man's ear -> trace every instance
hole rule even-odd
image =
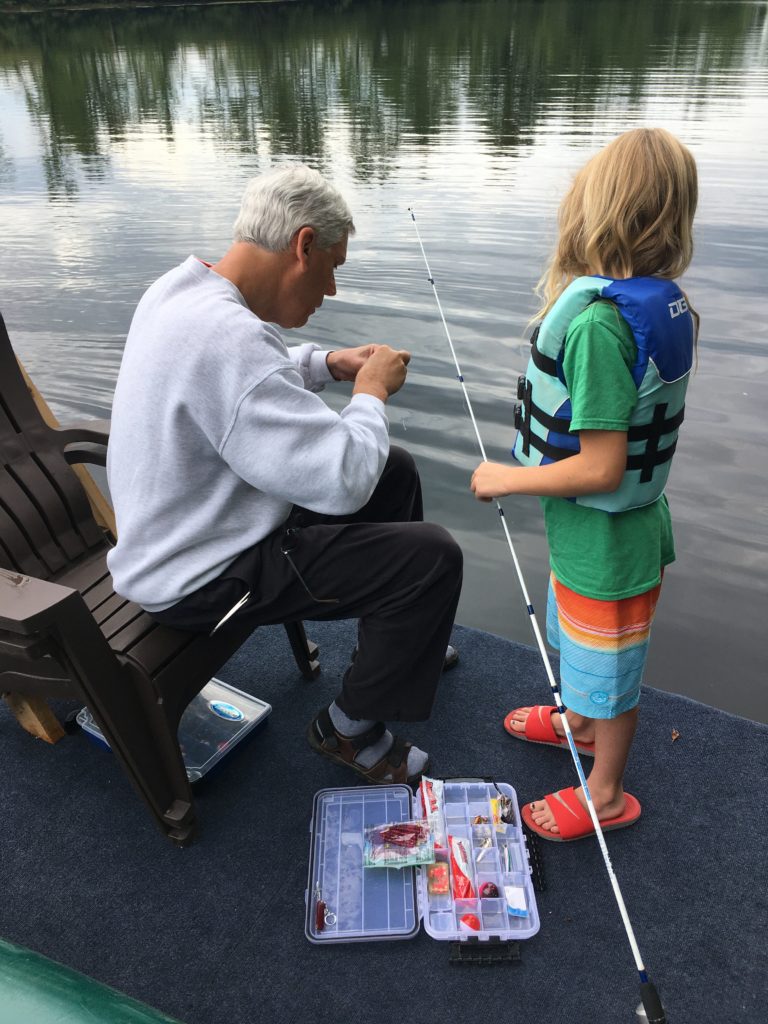
[[[316,234],[314,230],[311,226],[304,226],[295,234],[294,252],[298,261],[303,267],[307,264],[310,254],[316,243]]]

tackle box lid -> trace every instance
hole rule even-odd
[[[473,884],[476,895],[484,882],[494,882],[500,898],[454,900],[452,895],[429,894],[426,867],[384,868],[363,867],[364,837],[366,827],[421,818],[421,802],[407,785],[364,786],[322,789],[315,794],[310,831],[310,853],[306,899],[305,936],[316,944],[407,939],[419,933],[421,921],[432,938],[483,944],[515,942],[535,935],[540,925],[526,843],[514,789],[507,784],[477,779],[444,781],[443,803],[445,834],[465,839],[472,853]],[[501,793],[512,799],[514,823],[498,826],[472,824],[475,817],[491,818],[490,801]],[[513,914],[508,911],[505,886],[513,887],[520,908]],[[319,927],[316,909],[318,887],[328,915]],[[480,930],[467,930],[461,923],[462,916],[473,914],[481,925]],[[447,848],[436,850],[436,860],[450,863]]]
[[[198,782],[240,742],[265,722],[272,709],[271,705],[240,690],[216,678],[212,678],[192,700],[185,710],[179,723],[178,738],[189,782]],[[76,721],[91,739],[107,749],[111,748],[88,707],[83,707],[76,717]]]

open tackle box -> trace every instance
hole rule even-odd
[[[519,807],[514,789],[508,784],[474,780],[445,780],[436,834],[442,833],[447,845],[434,847],[435,864],[445,864],[450,887],[444,895],[430,891],[426,865],[396,868],[364,867],[365,833],[370,827],[424,818],[421,789],[414,795],[407,785],[367,786],[320,790],[314,798],[306,907],[305,934],[310,941],[317,944],[362,941],[407,939],[417,935],[422,919],[427,934],[441,940],[512,942],[533,937],[540,925],[525,838],[520,825]],[[448,837],[460,838],[469,854],[467,871],[475,895],[458,899],[451,869]],[[502,794],[511,799],[506,823],[493,823],[492,802]],[[478,897],[485,883],[494,884],[498,898]],[[514,908],[509,910],[507,894],[513,894]]]

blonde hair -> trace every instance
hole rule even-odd
[[[675,279],[689,266],[693,253],[692,226],[698,198],[697,168],[692,154],[673,134],[661,128],[640,128],[623,133],[592,157],[577,174],[559,209],[559,236],[556,250],[536,289],[545,304],[535,318],[543,317],[574,278],[596,272],[610,277],[653,276]]]

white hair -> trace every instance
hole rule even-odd
[[[295,233],[302,227],[311,226],[316,232],[318,248],[327,250],[355,230],[350,210],[340,193],[325,180],[320,173],[305,165],[293,164],[279,167],[250,180],[244,193],[239,213],[234,225],[234,241],[251,243],[270,252],[282,252],[288,248]]]

